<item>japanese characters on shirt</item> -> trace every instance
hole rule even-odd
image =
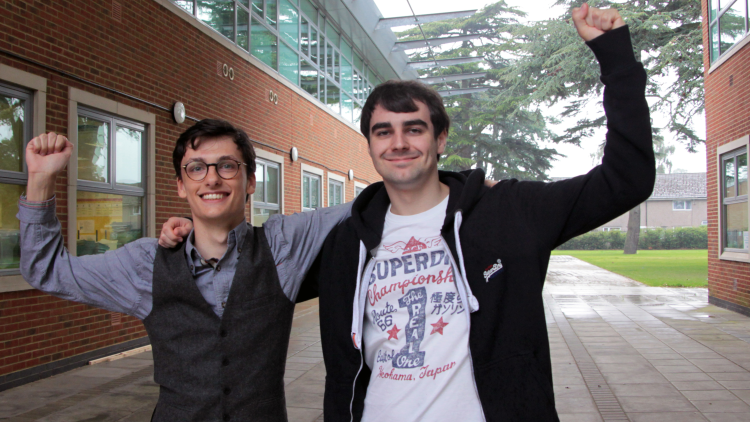
[[[364,327],[365,359],[372,371],[363,416],[364,421],[398,416],[402,420],[410,420],[403,415],[450,414],[457,400],[473,402],[473,412],[481,414],[481,406],[475,392],[468,350],[468,315],[457,288],[448,248],[440,234],[447,205],[447,198],[433,209],[414,216],[397,216],[388,211],[381,244],[374,255],[375,263],[372,274],[363,279],[369,280]],[[415,408],[415,402],[420,403],[421,410]]]

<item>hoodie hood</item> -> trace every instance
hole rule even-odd
[[[351,212],[352,223],[358,236],[369,251],[379,246],[383,233],[385,217],[391,201],[383,182],[377,182],[367,187],[355,200]],[[474,206],[488,189],[484,184],[485,175],[483,170],[477,169],[459,173],[443,171],[438,171],[440,181],[448,186],[450,191],[445,220],[441,231],[443,235],[449,233],[454,221],[456,211],[460,210],[465,218],[469,215]]]

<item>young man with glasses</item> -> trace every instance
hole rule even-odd
[[[287,216],[273,216],[261,227],[252,227],[245,222],[245,202],[255,190],[255,153],[245,132],[219,120],[202,120],[181,135],[172,154],[178,193],[190,206],[194,228],[177,249],[160,249],[155,238],[143,238],[101,255],[74,257],[65,250],[60,223],[55,216],[55,176],[66,167],[74,147],[64,136],[49,132],[31,140],[25,150],[29,175],[26,196],[20,199],[18,217],[21,222],[21,273],[32,286],[55,296],[142,318],[153,347],[155,380],[161,387],[153,421],[286,421],[283,376],[295,299],[301,282],[330,230],[349,215],[350,204]]]

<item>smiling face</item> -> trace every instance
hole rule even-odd
[[[231,179],[222,179],[217,173],[215,166],[210,166],[206,177],[201,181],[194,181],[187,177],[184,168],[182,172],[182,178],[177,180],[178,195],[188,200],[195,224],[213,225],[234,227],[240,224],[245,218],[244,212],[247,195],[254,193],[256,184],[254,175],[248,176],[245,166],[241,166],[236,176]],[[187,148],[180,165],[184,166],[194,161],[198,161],[208,164],[216,163],[224,159],[228,159],[243,162],[242,155],[233,140],[229,136],[216,138],[201,139],[197,149]]]
[[[447,136],[445,132],[441,133],[436,140],[428,106],[419,101],[414,101],[418,108],[415,112],[398,113],[389,111],[378,104],[374,109],[370,122],[370,133],[369,152],[376,170],[381,176],[388,187],[401,190],[414,190],[425,186],[430,180],[438,178],[437,167],[437,155],[443,153]]]

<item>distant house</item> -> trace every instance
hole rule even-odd
[[[657,174],[654,190],[650,198],[641,205],[641,228],[668,228],[689,227],[707,225],[707,204],[706,173],[676,173],[674,174]],[[627,231],[629,213],[625,214],[601,226],[596,230],[605,231]],[[558,181],[564,178],[551,178]]]

